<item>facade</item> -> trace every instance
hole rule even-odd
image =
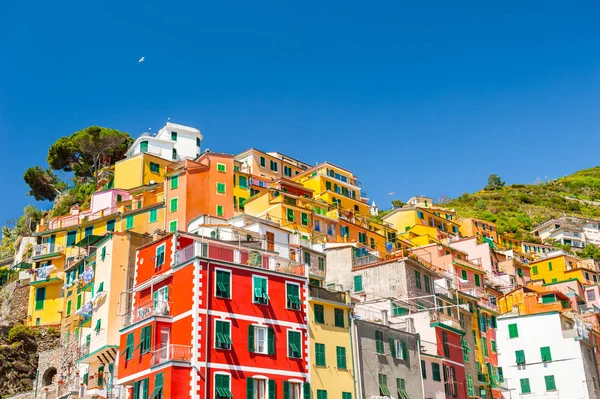
[[[594,358],[594,352],[585,323],[574,315],[569,316],[556,312],[525,315],[506,315],[498,318],[498,345],[503,349],[498,353],[500,374],[507,384],[509,390],[504,393],[504,398],[527,397],[571,398],[587,398],[594,399],[599,397],[597,368]]]
[[[450,236],[458,236],[460,225],[456,220],[456,214],[454,211],[436,207],[413,205],[415,206],[407,205],[405,207],[396,209],[383,217],[383,221],[390,224],[393,228],[399,232],[405,232],[417,225],[433,227],[445,235]]]
[[[541,259],[530,263],[531,276],[532,280],[541,280],[545,283],[557,282],[575,278],[583,284],[594,284],[598,282],[598,275],[599,271],[594,261],[590,259],[581,259],[563,252],[558,251]]]
[[[457,220],[460,225],[459,229],[461,236],[468,237],[475,237],[477,238],[482,237],[491,239],[494,242],[498,242],[498,237],[496,225],[493,223],[485,220],[473,218],[462,218]]]
[[[280,153],[276,152],[265,152],[252,148],[235,156],[235,160],[240,163],[240,171],[248,174],[255,178],[266,178],[268,182],[272,179],[282,178],[286,178],[290,179],[295,176],[312,167],[305,163]]]
[[[357,398],[385,397],[402,398],[423,398],[423,382],[421,376],[421,359],[419,351],[419,338],[414,334],[382,324],[377,324],[361,320],[353,320],[354,349],[357,361]]]
[[[114,170],[114,176],[112,177],[113,185],[115,188],[128,190],[148,185],[162,184],[165,178],[166,167],[175,161],[163,158],[158,155],[142,152],[124,159],[115,163]]]
[[[292,398],[299,398],[311,388],[308,383],[309,365],[308,330],[307,325],[308,279],[303,267],[289,267],[289,261],[272,252],[260,250],[260,242],[236,240],[237,244],[192,234],[169,234],[138,250],[131,309],[125,313],[120,341],[119,380],[136,398],[145,399],[160,394],[162,398],[191,398],[199,396],[209,398],[240,397],[267,398],[270,392],[280,392]]]
[[[335,398],[356,398],[354,382],[355,369],[351,343],[350,328],[352,307],[349,293],[332,291],[314,286],[309,286],[309,298],[308,317],[309,321],[310,375],[312,398],[326,397]]]
[[[582,248],[589,244],[600,245],[600,221],[594,220],[565,216],[560,218],[550,220],[542,224],[532,231],[533,235],[546,242],[557,242],[577,248]]]
[[[128,159],[139,154],[148,153],[169,161],[177,161],[183,159],[195,159],[200,155],[201,141],[203,137],[200,131],[194,128],[167,122],[168,123],[155,134],[149,133],[145,133],[138,137],[125,154]]]

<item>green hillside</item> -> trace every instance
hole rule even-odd
[[[484,190],[471,194],[465,193],[459,197],[445,202],[443,206],[449,208],[454,208],[460,217],[474,217],[484,219],[496,223],[500,234],[509,233],[518,239],[532,239],[528,233],[539,224],[549,219],[566,215],[600,219],[600,166],[579,171],[571,175],[554,180],[537,184],[515,184],[490,190]]]

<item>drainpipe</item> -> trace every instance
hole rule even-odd
[[[357,389],[360,395],[362,394],[361,367],[360,363],[358,360],[356,367],[358,370],[357,375],[358,373],[358,378],[355,378],[355,385],[354,383],[355,390],[355,394]],[[353,354],[357,360],[362,358],[358,353],[358,337],[352,348]],[[351,336],[357,334],[357,329],[354,318],[351,318]],[[362,397],[358,395],[355,395],[355,398]]]
[[[348,314],[348,318],[350,346],[351,351],[350,352],[352,359],[352,377],[353,381],[357,381],[356,376],[356,371],[355,371],[358,366],[358,364],[354,362],[355,357],[353,347],[354,349],[353,338],[352,340],[353,332],[353,317],[351,316],[349,310]],[[353,385],[353,397],[358,399],[356,387],[356,382]],[[351,297],[348,291],[346,293],[346,301]],[[351,304],[351,298],[350,300],[350,306]]]
[[[209,325],[209,306],[210,296],[206,294],[206,306],[205,327],[204,331],[205,339],[204,338],[205,356],[204,358],[205,362],[205,373],[204,380],[205,378],[204,389],[204,399],[209,397],[207,393],[208,385],[210,378],[209,379],[208,363],[209,343],[208,339]],[[207,261],[207,281],[206,290],[210,290],[210,278],[211,274],[210,269],[211,264],[210,261]],[[208,247],[207,249],[207,255],[208,253]]]

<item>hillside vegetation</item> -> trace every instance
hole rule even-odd
[[[445,201],[443,207],[454,208],[460,217],[475,217],[496,223],[500,234],[508,233],[516,238],[533,240],[528,234],[533,228],[549,219],[566,215],[587,218],[595,218],[600,219],[600,167],[593,167],[558,179],[537,184],[515,184],[508,186],[499,186],[470,194],[465,193],[456,199]]]

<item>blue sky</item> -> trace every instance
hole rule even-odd
[[[0,26],[0,183],[5,192],[0,207],[0,223],[20,214],[24,205],[33,202],[21,177],[26,167],[46,164],[47,149],[55,139],[94,124],[130,132],[134,137],[151,127],[154,132],[168,120],[200,128],[204,135],[203,148],[236,154],[250,147],[285,153],[310,163],[328,160],[356,172],[365,190],[379,205],[388,206],[390,192],[403,201],[415,194],[455,196],[482,188],[491,172],[499,174],[509,183],[527,183],[568,174],[582,168],[598,165],[600,98],[600,3],[596,1],[564,2],[559,1],[537,2],[507,1],[494,4],[478,1],[449,2],[279,1],[252,2],[101,1],[15,2],[0,5],[1,14],[10,16]]]

